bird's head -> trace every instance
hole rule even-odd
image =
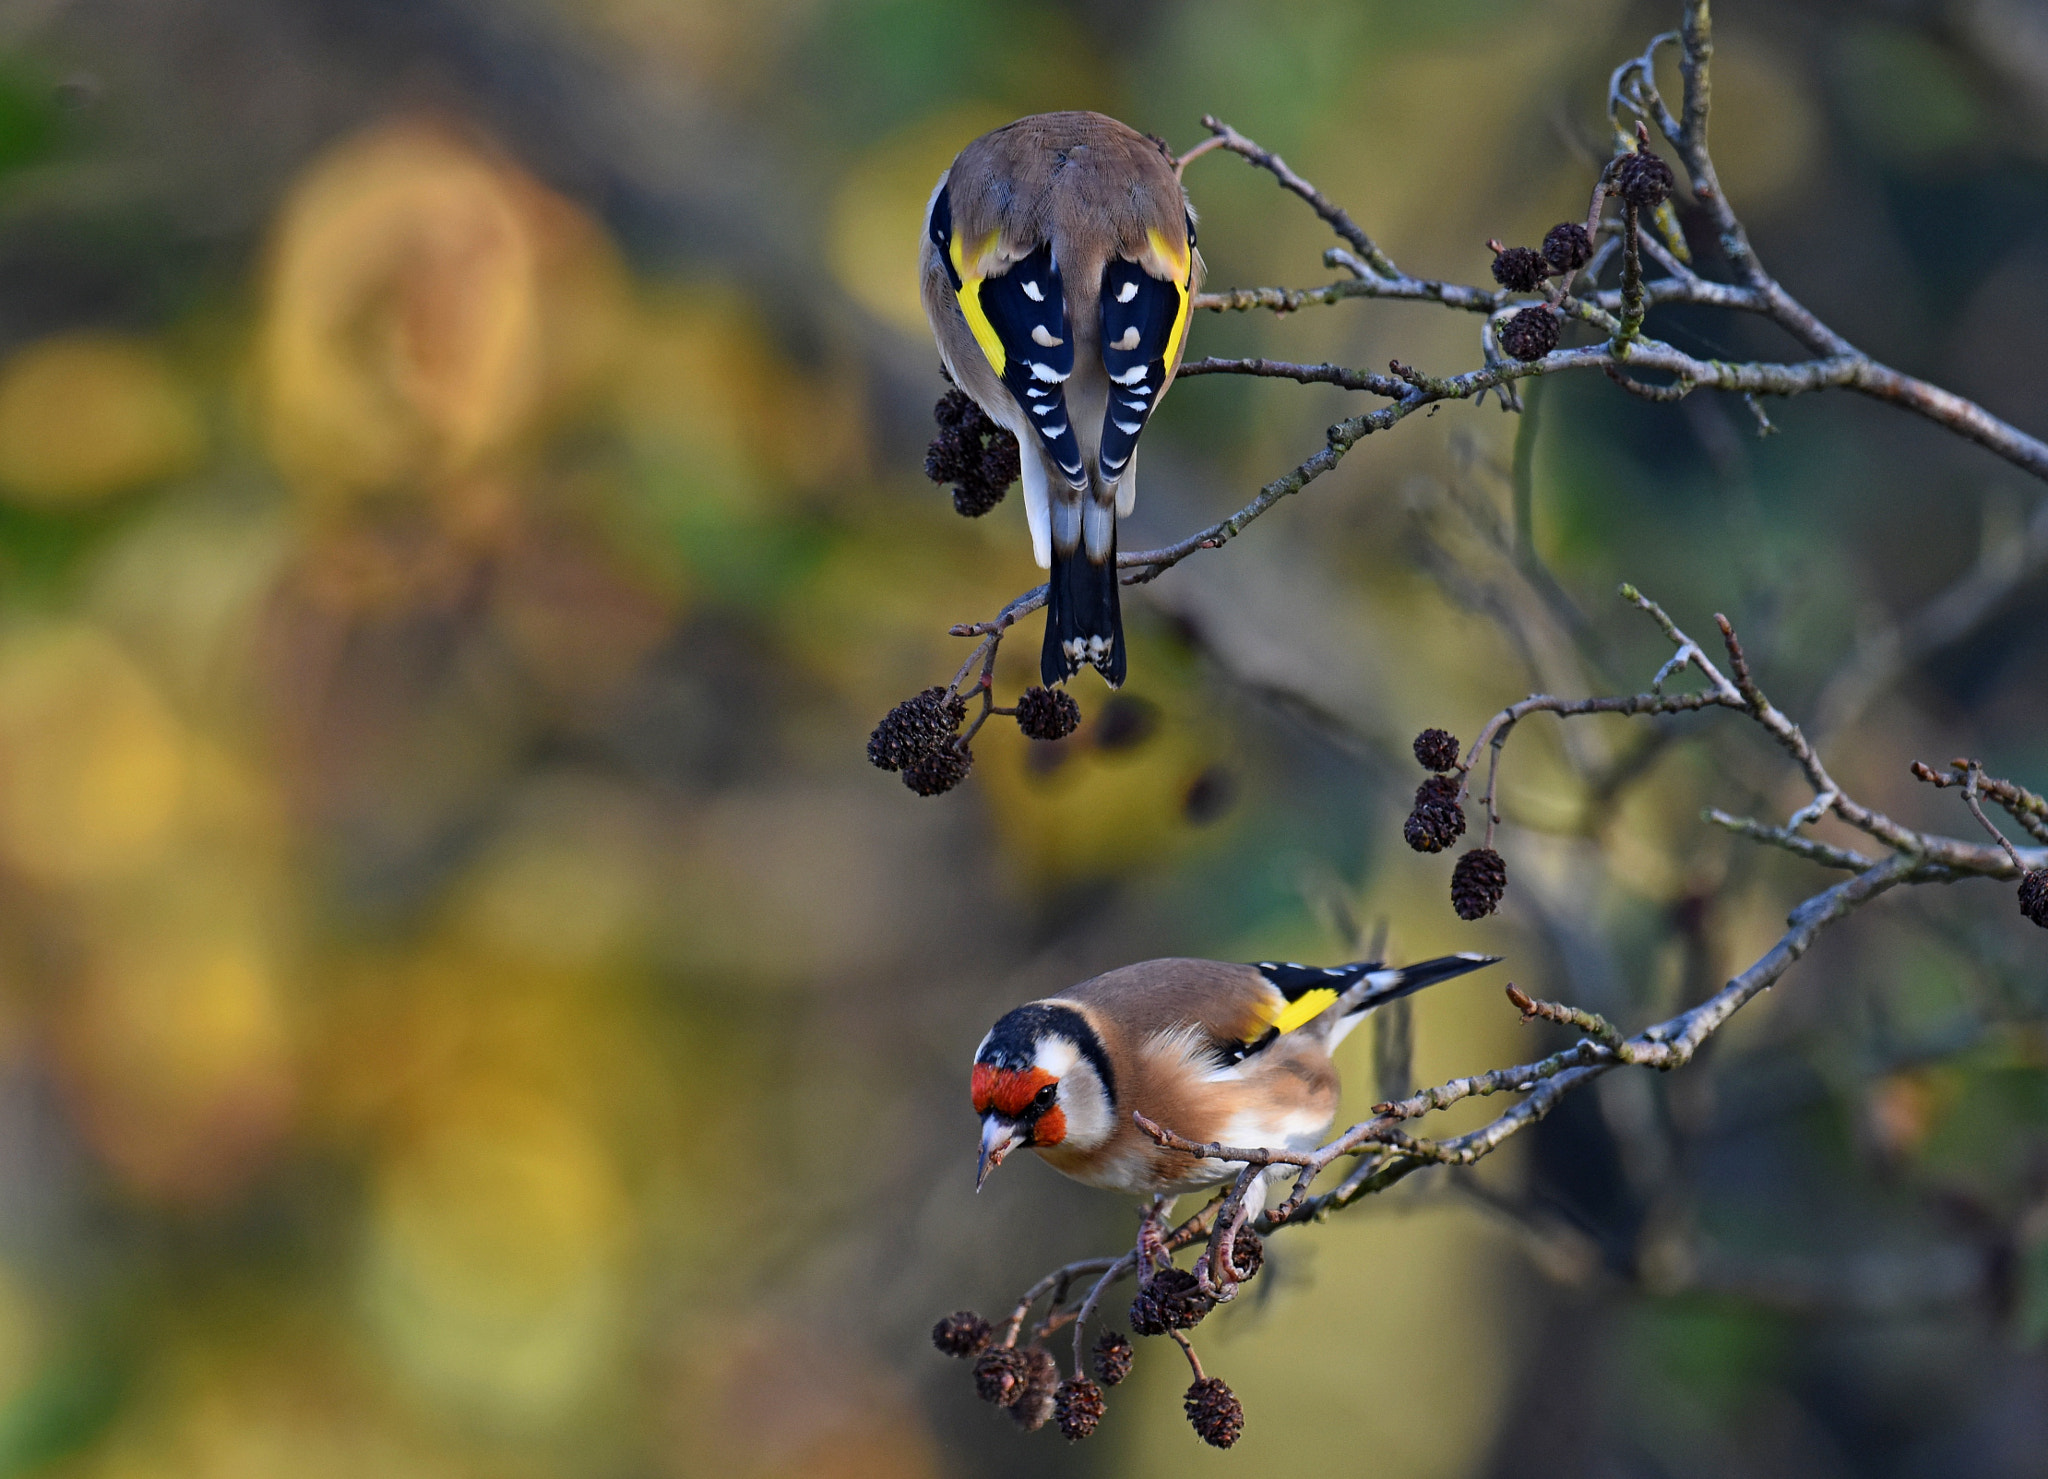
[[[1085,1151],[1106,1141],[1113,1127],[1115,1084],[1113,1069],[1098,1035],[1077,1009],[1054,1002],[1039,1002],[1015,1009],[998,1021],[976,1052],[972,1075],[972,1106],[983,1122],[977,1188],[1004,1158],[1019,1148],[1047,1149],[1058,1146]]]

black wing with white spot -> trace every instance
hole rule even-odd
[[[1282,1035],[1309,1024],[1346,993],[1370,977],[1370,989],[1351,997],[1344,1009],[1345,1020],[1433,985],[1495,963],[1500,958],[1467,952],[1441,957],[1400,968],[1388,968],[1377,962],[1358,962],[1323,968],[1303,966],[1297,963],[1259,962],[1254,966],[1286,999],[1289,1005],[1278,1014],[1271,1029],[1259,1038],[1242,1046],[1232,1061],[1258,1051]]]
[[[1364,975],[1379,968],[1375,961],[1323,968],[1268,961],[1253,965],[1280,993],[1288,1005],[1262,1034],[1241,1043],[1223,1045],[1223,1057],[1228,1064],[1240,1061],[1318,1016]]]
[[[1120,478],[1142,431],[1164,388],[1167,361],[1187,310],[1188,297],[1182,286],[1150,276],[1139,264],[1118,257],[1107,266],[1101,295],[1102,355],[1112,386],[1101,439],[1099,460],[1104,481],[1113,482]]]
[[[1004,274],[980,282],[979,305],[1005,354],[999,377],[1026,412],[1043,448],[1073,486],[1087,486],[1078,440],[1065,405],[1063,387],[1073,371],[1074,356],[1061,277],[1048,243],[1010,266]]]
[[[1311,991],[1334,989],[1340,993],[1363,975],[1380,968],[1379,962],[1359,962],[1324,968],[1304,966],[1298,963],[1257,962],[1254,967],[1290,1002],[1298,1001]]]

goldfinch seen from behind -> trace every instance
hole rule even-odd
[[[1325,968],[1267,962],[1248,966],[1193,959],[1157,959],[1107,972],[1053,997],[1021,1006],[1002,1017],[976,1050],[972,1072],[972,1105],[983,1122],[978,1184],[1014,1150],[1029,1147],[1060,1171],[1084,1183],[1150,1197],[1170,1196],[1229,1180],[1242,1166],[1197,1158],[1160,1146],[1136,1126],[1134,1112],[1192,1141],[1258,1148],[1313,1149],[1325,1140],[1337,1114],[1340,1087],[1331,1052],[1373,1009],[1430,985],[1491,964],[1497,957],[1459,953],[1399,969],[1364,962]]]
[[[1086,111],[1029,116],[969,143],[940,180],[928,208],[922,251],[922,301],[952,380],[1018,439],[1027,516],[1037,563],[1051,572],[1041,679],[1052,686],[1091,663],[1114,688],[1127,672],[1116,576],[1116,522],[1135,506],[1137,439],[1180,365],[1193,297],[1202,276],[1191,207],[1164,147],[1111,118]]]

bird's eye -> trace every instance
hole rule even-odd
[[[1057,1083],[1049,1083],[1040,1088],[1034,1097],[1033,1107],[1041,1111],[1050,1108],[1055,1102],[1057,1095]]]

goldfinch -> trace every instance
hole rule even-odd
[[[971,1101],[983,1124],[977,1186],[1013,1151],[1027,1147],[1068,1176],[1087,1184],[1152,1197],[1168,1197],[1233,1178],[1241,1165],[1195,1158],[1160,1146],[1135,1125],[1135,1112],[1193,1142],[1308,1151],[1325,1141],[1339,1106],[1339,1081],[1331,1053],[1374,1008],[1499,959],[1461,953],[1398,969],[1365,962],[1317,969],[1290,963],[1229,964],[1199,959],[1158,959],[1116,969],[1002,1016],[975,1051]]]
[[[1041,675],[1048,687],[1067,680],[1086,662],[1117,687],[1126,674],[1116,568],[1116,520],[1130,514],[1136,498],[1136,442],[1181,364],[1192,300],[1202,277],[1192,209],[1165,148],[1112,118],[1091,112],[1060,112],[1027,117],[968,143],[941,178],[929,202],[921,251],[922,301],[947,370],[957,385],[1018,439],[1027,518],[1037,564],[1051,572]]]

